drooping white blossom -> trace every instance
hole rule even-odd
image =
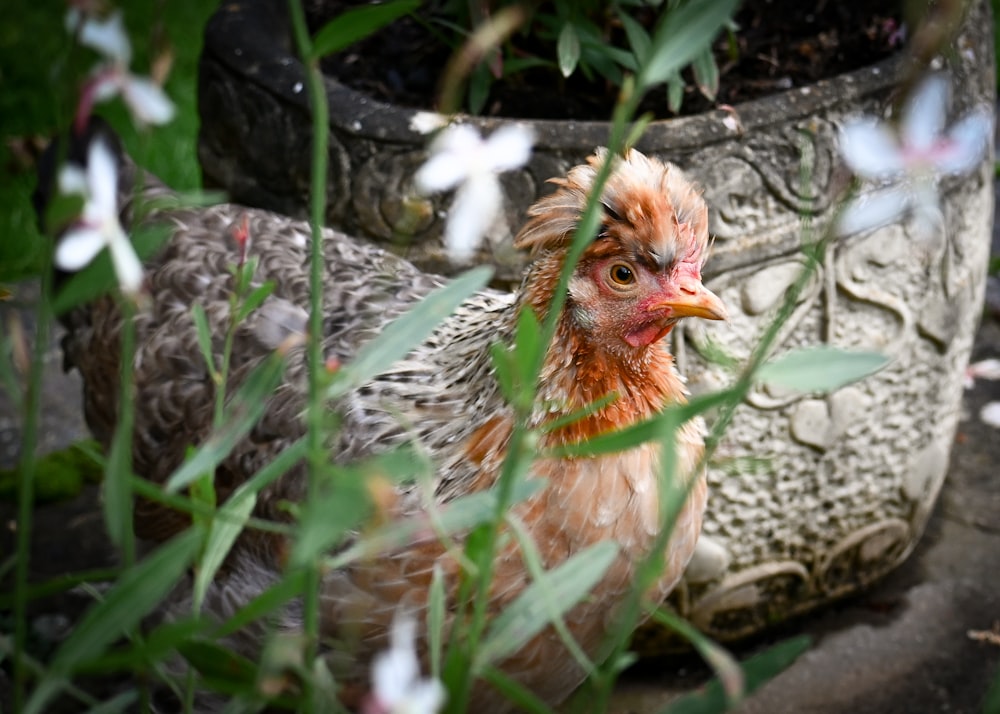
[[[77,126],[83,126],[93,104],[108,100],[120,94],[136,122],[140,124],[164,124],[170,121],[175,113],[175,107],[160,86],[150,79],[132,74],[129,70],[132,57],[132,48],[124,26],[121,10],[115,11],[103,20],[88,16],[84,18],[76,8],[71,8],[66,17],[67,30],[76,33],[80,43],[95,50],[105,57],[105,61],[96,66],[84,88],[77,114]]]
[[[438,134],[429,146],[430,157],[415,174],[416,187],[423,193],[427,193],[457,189],[446,222],[444,237],[446,248],[451,258],[459,262],[469,259],[496,218],[502,206],[502,192],[498,178],[499,174],[523,166],[530,156],[533,139],[532,132],[524,125],[512,124],[499,128],[484,140],[472,126],[459,124],[449,126]]]
[[[83,211],[77,222],[63,235],[55,252],[54,261],[57,266],[68,271],[78,271],[90,263],[104,247],[108,248],[119,284],[124,293],[136,294],[141,287],[143,276],[142,266],[118,218],[117,193],[118,172],[113,153],[104,140],[97,136],[89,145],[86,168],[68,164],[59,174],[59,185],[61,193],[82,195],[84,199]]]
[[[844,124],[840,133],[840,151],[847,164],[859,178],[889,185],[886,189],[850,202],[841,215],[837,228],[839,234],[848,235],[888,224],[907,212],[911,212],[918,230],[926,234],[936,234],[943,224],[938,193],[938,181],[942,176],[968,173],[977,166],[987,148],[993,128],[993,113],[986,107],[977,108],[946,129],[949,88],[945,75],[931,75],[921,83],[905,105],[897,128],[871,117],[853,119]]]
[[[445,701],[445,689],[437,679],[425,679],[420,676],[420,668],[415,649],[417,623],[411,616],[397,613],[390,632],[390,648],[376,655],[372,664],[372,693],[364,708],[364,714],[436,714],[442,707]]]

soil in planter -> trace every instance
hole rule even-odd
[[[895,52],[904,44],[899,0],[827,1],[806,4],[800,0],[745,0],[735,19],[739,29],[731,37],[723,32],[714,48],[720,72],[720,89],[715,100],[709,100],[696,90],[689,74],[681,114],[696,114],[719,105],[731,105],[841,74],[873,63]],[[345,51],[324,59],[323,71],[349,86],[390,103],[419,108],[434,107],[440,74],[452,51],[439,40],[446,30],[431,31],[435,3],[430,3],[423,23],[405,17]],[[619,88],[599,78],[589,81],[578,71],[567,80],[553,66],[535,68],[494,83],[483,113],[487,115],[537,119],[608,119]],[[314,0],[310,15],[313,28],[360,2],[356,0]],[[671,117],[665,89],[650,91],[641,109],[659,118]],[[519,33],[512,41],[525,56],[535,55],[553,61],[553,48],[532,48]],[[610,41],[627,47],[621,28],[613,29]],[[655,18],[651,12],[644,20],[651,26]]]

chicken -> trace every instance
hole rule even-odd
[[[686,397],[664,338],[684,316],[724,320],[727,310],[701,282],[701,269],[708,250],[707,210],[700,193],[678,168],[631,150],[618,160],[602,195],[602,227],[574,270],[554,340],[545,355],[532,427],[541,427],[615,394],[581,419],[540,434],[541,448],[570,444],[645,420]],[[515,243],[532,258],[518,292],[485,290],[471,297],[402,361],[329,407],[341,414],[330,456],[342,464],[413,441],[432,457],[436,470],[434,496],[440,504],[496,484],[514,424],[514,415],[495,380],[489,347],[511,342],[520,310],[531,309],[544,320],[570,243],[605,151],[553,181],[557,189],[533,205]],[[273,213],[234,205],[162,211],[152,217],[171,226],[172,237],[146,269],[150,304],[137,320],[134,469],[147,479],[162,483],[211,429],[215,391],[199,349],[190,306],[201,303],[211,324],[218,358],[228,321],[237,235],[249,233],[249,252],[260,260],[256,281],[274,281],[274,293],[238,328],[233,353],[232,386],[289,336],[306,331],[310,234],[307,224]],[[609,628],[614,607],[626,593],[637,563],[645,559],[660,528],[658,482],[659,446],[650,442],[621,453],[585,458],[539,458],[530,469],[547,487],[513,508],[536,542],[548,569],[596,542],[613,540],[619,555],[588,598],[567,612],[565,622],[585,652],[594,653]],[[326,358],[347,365],[359,348],[445,279],[423,273],[402,259],[328,228],[324,240],[323,348]],[[356,661],[364,663],[383,645],[397,607],[425,607],[431,574],[436,565],[445,576],[449,598],[455,598],[460,564],[436,539],[426,539],[322,576],[321,629],[327,640],[357,639]],[[84,377],[87,423],[106,445],[114,428],[117,399],[120,316],[115,301],[106,297],[71,313],[65,355]],[[305,432],[306,364],[302,347],[292,351],[283,383],[268,400],[263,418],[216,471],[216,484],[222,498]],[[693,419],[678,431],[676,480],[693,485],[669,542],[662,572],[650,597],[664,598],[678,582],[700,531],[707,490],[699,463],[703,450],[703,424]],[[225,618],[278,579],[286,546],[276,537],[245,533],[205,599],[204,609]],[[557,704],[581,683],[584,674],[550,627],[501,664],[501,669],[546,701]],[[497,557],[489,612],[501,611],[531,582],[514,539],[507,539]],[[302,501],[306,475],[299,465],[260,493],[255,516],[288,520],[282,501]],[[136,507],[135,530],[143,539],[162,541],[186,526],[185,518],[164,506],[143,502]],[[389,510],[397,518],[425,510],[419,488],[398,485]],[[472,696],[478,710],[501,711],[508,705],[483,684]],[[231,645],[252,656],[259,642],[244,632]],[[301,625],[296,607],[284,612],[282,626],[293,629]]]

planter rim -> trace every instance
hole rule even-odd
[[[892,87],[901,75],[906,63],[904,53],[897,53],[880,62],[801,87],[793,88],[737,104],[732,109],[739,122],[726,121],[732,112],[717,108],[697,115],[651,120],[636,147],[659,150],[691,148],[738,137],[757,128],[771,125],[776,115],[797,118],[814,115],[832,105]],[[248,80],[308,112],[304,66],[292,50],[287,17],[280,8],[284,5],[266,0],[247,0],[229,3],[213,16],[205,30],[205,50],[233,71],[246,76]],[[423,143],[427,133],[418,129],[416,119],[423,116],[447,117],[432,110],[395,105],[375,99],[324,74],[330,125],[348,135],[406,144]],[[611,123],[606,120],[580,120],[522,119],[510,117],[481,117],[459,113],[452,120],[473,125],[488,132],[506,123],[517,122],[533,129],[537,148],[591,152],[594,146],[605,144]]]

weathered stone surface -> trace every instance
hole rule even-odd
[[[991,156],[970,177],[947,179],[942,185],[944,224],[934,239],[917,242],[907,221],[831,244],[778,337],[777,352],[818,343],[880,351],[893,358],[889,366],[867,380],[823,398],[756,387],[740,407],[710,469],[712,492],[704,534],[710,545],[690,581],[673,596],[673,605],[713,636],[726,639],[750,633],[869,583],[901,563],[919,539],[942,482],[959,411],[962,376],[982,302],[993,210]],[[706,273],[710,287],[731,306],[728,324],[689,324],[674,333],[676,356],[695,393],[726,385],[733,376],[704,358],[711,343],[739,359],[747,357],[803,264],[798,253],[807,227],[814,235],[828,227],[849,176],[836,155],[836,130],[844,118],[863,112],[883,116],[890,112],[893,90],[904,69],[896,59],[837,78],[736,107],[737,129],[724,112],[651,123],[638,148],[678,163],[704,186],[716,242]],[[235,199],[297,215],[305,215],[309,130],[301,66],[290,56],[282,19],[252,0],[218,14],[207,30],[200,90],[202,129],[200,153],[207,179],[227,188]],[[423,155],[424,136],[414,129],[414,112],[382,104],[327,80],[332,136],[328,219],[330,223],[393,246],[429,270],[448,270],[439,239],[447,198],[414,200],[410,177]],[[528,167],[505,178],[506,209],[479,258],[497,264],[500,277],[515,279],[522,264],[508,244],[527,207],[545,189],[544,180],[581,161],[608,136],[603,122],[530,122],[539,141]],[[956,115],[995,98],[988,4],[975,5],[950,61]],[[488,132],[502,120],[462,118]]]

